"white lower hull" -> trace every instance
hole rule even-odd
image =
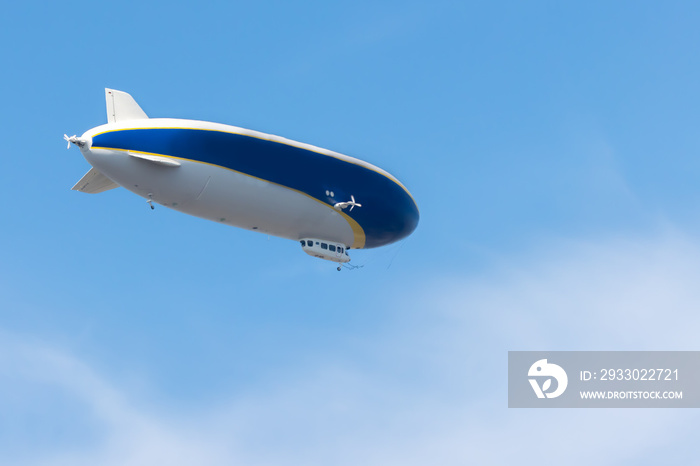
[[[307,195],[285,187],[220,167],[181,159],[179,167],[167,167],[129,156],[127,152],[99,149],[92,150],[84,149],[83,156],[98,170],[116,183],[142,197],[181,212],[225,224],[294,240],[309,237],[321,238],[353,247],[361,240],[344,215],[331,207]]]

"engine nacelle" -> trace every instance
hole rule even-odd
[[[347,252],[348,247],[342,244],[313,238],[305,238],[300,240],[302,248],[306,253],[314,257],[340,263],[348,263],[351,259]]]

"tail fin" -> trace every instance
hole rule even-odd
[[[135,101],[130,94],[120,91],[106,88],[105,91],[107,111],[108,123],[114,123],[119,121],[139,119],[147,119],[148,117],[138,104]]]
[[[119,185],[111,180],[94,168],[91,168],[83,177],[80,181],[73,186],[72,190],[93,194],[102,192],[119,187]]]

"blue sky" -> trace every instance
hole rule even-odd
[[[506,377],[508,350],[696,350],[697,346],[700,263],[700,99],[699,84],[700,10],[693,2],[355,2],[346,6],[329,2],[201,2],[181,7],[170,2],[123,2],[117,4],[20,2],[6,5],[0,20],[3,101],[0,188],[3,200],[0,263],[0,463],[11,465],[234,465],[539,464],[550,455],[569,464],[656,464],[662,461],[694,462],[697,417],[693,410],[507,410]],[[150,116],[210,120],[272,133],[368,160],[397,176],[413,194],[422,212],[418,230],[402,244],[351,254],[360,270],[336,272],[333,265],[307,257],[296,243],[223,226],[149,205],[124,189],[89,196],[69,189],[90,167],[75,148],[67,151],[62,138],[105,123],[104,87],[129,91]]]

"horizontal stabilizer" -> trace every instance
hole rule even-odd
[[[72,190],[93,194],[100,193],[121,186],[111,180],[94,168],[91,168],[81,179],[81,180],[72,187]]]
[[[105,91],[108,123],[115,123],[121,121],[140,119],[149,119],[145,113],[135,101],[130,94],[120,91],[106,88]]]
[[[128,155],[132,157],[137,158],[161,165],[173,167],[178,167],[182,164],[180,162],[171,158],[156,155],[137,153],[129,151]]]

